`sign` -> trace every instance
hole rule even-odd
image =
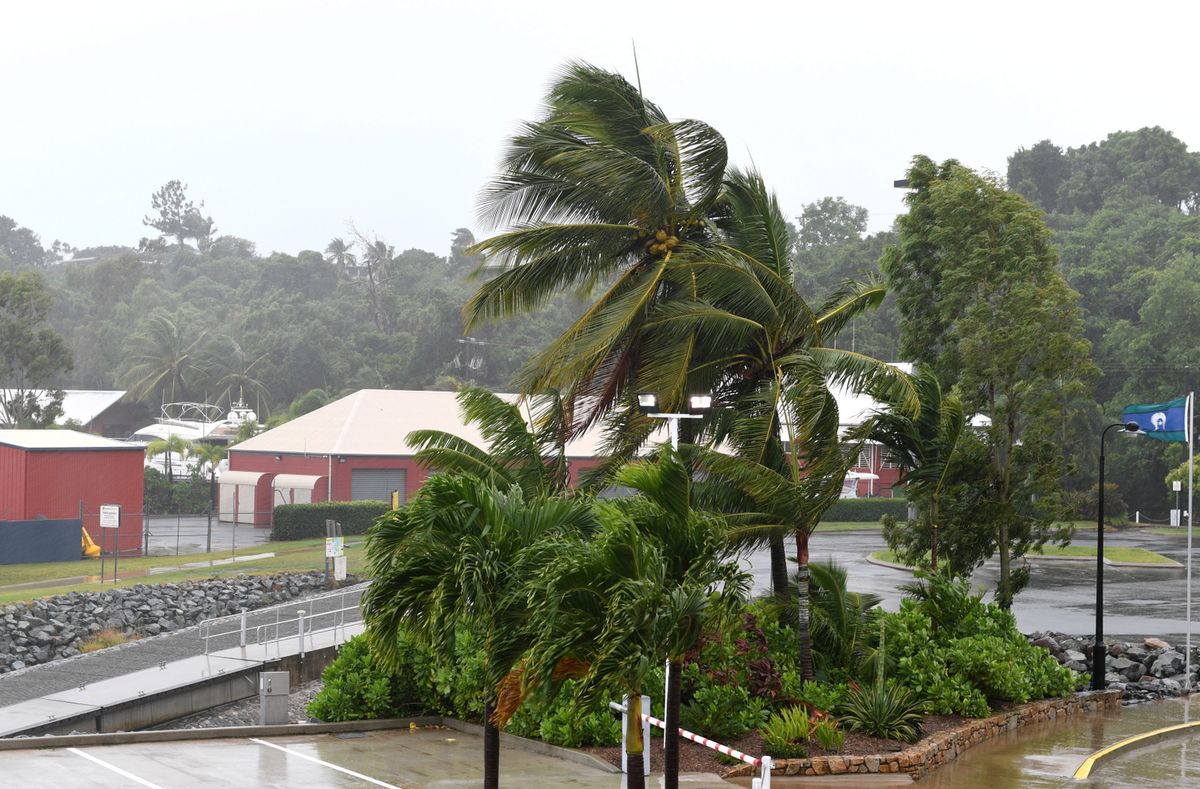
[[[1180,492],[1182,489],[1182,484],[1180,480],[1175,480],[1172,484],[1172,488],[1174,492]]]
[[[1181,526],[1181,509],[1170,509],[1170,526],[1175,527]]]
[[[120,505],[106,504],[100,506],[99,527],[104,528],[116,529],[119,528],[120,514]]]
[[[344,537],[327,537],[325,543],[325,554],[326,558],[336,558],[344,556]]]
[[[347,558],[343,555],[334,558],[333,562],[334,574],[334,579],[340,581],[345,579],[347,575]]]

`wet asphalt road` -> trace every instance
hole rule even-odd
[[[1157,569],[1105,566],[1105,638],[1129,639],[1152,636],[1183,641],[1186,627],[1186,568]],[[1031,584],[1017,596],[1014,606],[1019,628],[1024,632],[1047,630],[1083,635],[1095,632],[1095,562],[1035,561],[1031,563]],[[810,543],[811,561],[833,560],[847,568],[850,590],[879,594],[886,609],[895,610],[902,595],[897,586],[911,581],[912,574],[867,563],[866,556],[886,547],[879,531],[869,532],[816,532]],[[1185,565],[1187,537],[1105,532],[1106,547],[1122,546],[1147,548]],[[749,557],[756,594],[769,590],[769,561],[764,550]],[[998,575],[998,564],[992,560],[976,571],[971,584],[993,591]],[[1200,629],[1194,622],[1200,618],[1200,575],[1193,579],[1193,643],[1200,643]],[[1074,545],[1094,545],[1095,531],[1078,532]],[[1196,536],[1194,553],[1200,553],[1200,535]]]

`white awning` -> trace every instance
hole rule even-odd
[[[319,481],[325,479],[325,476],[304,475],[294,474],[278,474],[273,481],[273,487],[278,490],[287,488],[313,490]]]
[[[256,485],[262,477],[269,472],[235,471],[224,471],[219,478],[222,485],[230,484],[237,485]]]

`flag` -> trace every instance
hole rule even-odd
[[[1136,404],[1127,406],[1122,413],[1122,422],[1136,422],[1141,432],[1153,440],[1187,442],[1189,438],[1186,421],[1187,407],[1187,395],[1165,403],[1151,404]]]

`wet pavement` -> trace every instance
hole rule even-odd
[[[482,768],[482,742],[479,736],[442,728],[271,737],[0,752],[0,770],[9,786],[101,789],[135,786],[187,789],[206,787],[251,787],[324,789],[328,787],[395,787],[399,789],[462,789],[479,786]],[[624,779],[599,765],[570,761],[502,744],[500,762],[502,787],[566,787],[574,789],[619,789]],[[692,775],[680,783],[692,789],[718,789],[732,786],[712,776]],[[647,785],[659,786],[654,776]]]
[[[211,543],[211,551],[228,551],[232,553],[264,545],[269,541],[271,529],[219,521],[214,518],[210,523],[205,515],[159,516],[146,516],[148,554],[154,556],[205,553]]]
[[[1186,628],[1185,603],[1186,572],[1184,567],[1140,568],[1105,566],[1105,634],[1110,640],[1157,636],[1173,642],[1183,640]],[[1050,630],[1072,634],[1087,634],[1094,631],[1095,599],[1095,562],[1031,560],[1031,584],[1017,596],[1013,608],[1020,629],[1024,632]],[[885,609],[896,610],[902,595],[897,586],[912,582],[910,573],[867,563],[866,556],[886,547],[880,531],[860,532],[818,532],[811,538],[810,561],[832,560],[848,569],[848,587],[853,591],[870,592],[881,596]],[[1106,547],[1126,546],[1147,548],[1183,564],[1186,560],[1186,538],[1139,533],[1119,532],[1105,534]],[[769,554],[764,550],[749,557],[756,594],[769,590]],[[973,586],[994,590],[998,576],[998,564],[992,561],[977,570],[972,579]],[[1094,545],[1095,531],[1078,532],[1074,545]],[[1200,615],[1200,575],[1195,580],[1193,621]],[[1200,643],[1200,628],[1193,626],[1193,643]],[[1200,553],[1200,539],[1196,540],[1194,553]],[[789,555],[795,554],[789,540]]]

